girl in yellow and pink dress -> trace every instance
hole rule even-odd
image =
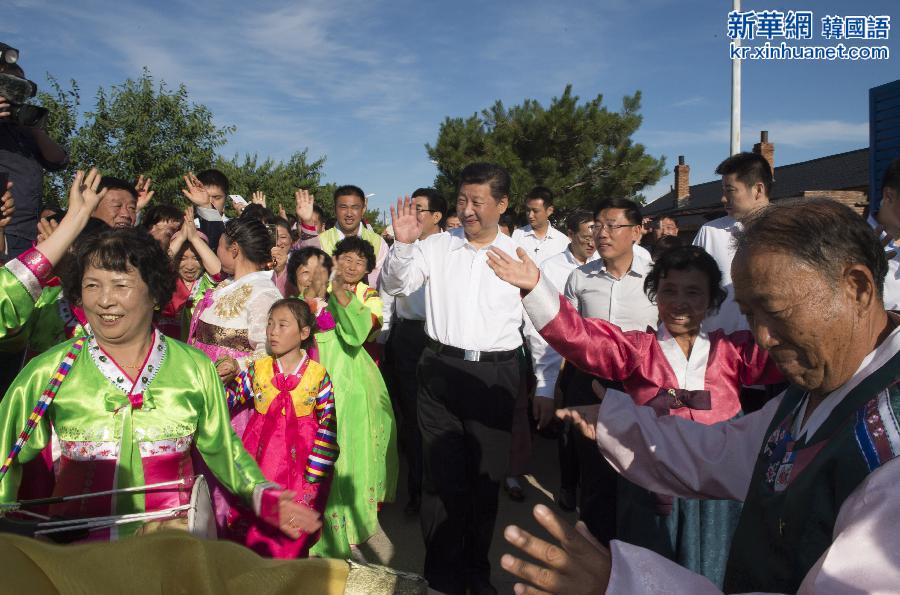
[[[324,367],[309,357],[307,350],[312,344],[315,319],[308,305],[303,300],[288,298],[276,302],[269,311],[266,330],[267,342],[271,355],[254,361],[228,388],[231,408],[251,408],[251,415],[242,437],[243,444],[259,465],[267,479],[297,493],[294,500],[322,513],[327,501],[333,466],[338,454],[334,400],[331,382]],[[228,523],[230,536],[263,555],[280,558],[307,557],[310,547],[318,540],[319,534],[304,534],[294,540],[260,522],[247,510],[232,508]]]

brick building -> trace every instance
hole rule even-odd
[[[754,145],[753,151],[764,156],[773,167],[774,179],[771,200],[776,201],[791,198],[827,197],[845,203],[861,214],[868,204],[869,180],[869,148],[864,148],[797,163],[779,166],[775,165],[775,145],[769,142],[767,131],[761,131],[759,142]],[[680,155],[674,173],[674,184],[669,192],[648,204],[642,210],[644,215],[656,219],[665,215],[677,219],[681,235],[689,239],[693,237],[699,227],[706,222],[726,215],[721,202],[722,190],[720,179],[696,185],[690,185],[690,167]]]

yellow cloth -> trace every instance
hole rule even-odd
[[[74,545],[59,545],[7,533],[0,533],[0,593],[83,595],[123,593],[134,595],[184,594],[189,595],[293,595],[304,594],[327,595],[421,595],[427,592],[427,584],[422,578],[381,567],[327,559],[280,560],[264,559],[250,550],[232,542],[203,540],[181,531],[169,531],[116,541]]]
[[[291,396],[297,418],[310,415],[314,410],[319,391],[319,387],[326,374],[325,369],[322,365],[314,361],[310,360],[298,386],[291,391]],[[261,414],[266,414],[271,403],[278,395],[279,391],[272,383],[274,375],[271,355],[255,362],[253,391],[255,396],[254,403],[256,411]]]
[[[305,593],[329,595],[343,594],[349,570],[347,561],[316,559],[283,561],[263,559],[250,550],[231,542],[200,540],[180,531],[156,533],[115,542],[78,545],[58,545],[9,534],[0,534],[0,555],[3,570],[0,589],[3,593],[59,594],[103,594],[126,593],[130,595],[155,594],[225,595],[232,594],[276,595]]]

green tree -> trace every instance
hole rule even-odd
[[[643,145],[633,142],[632,137],[641,124],[640,92],[624,97],[620,111],[612,112],[602,105],[602,95],[581,105],[568,84],[561,97],[554,98],[546,108],[535,100],[525,100],[522,104],[507,108],[499,100],[490,108],[466,118],[446,118],[441,125],[435,145],[425,145],[429,156],[437,165],[436,187],[448,198],[455,196],[459,175],[464,166],[475,161],[489,161],[501,164],[509,170],[512,178],[512,199],[515,210],[522,212],[521,198],[535,185],[545,185],[557,194],[557,211],[561,213],[580,206],[592,207],[599,199],[616,196],[644,200],[640,191],[666,174],[664,157],[656,158],[646,153]]]
[[[236,154],[230,159],[219,157],[213,166],[220,170],[229,178],[231,194],[240,194],[249,202],[253,192],[260,191],[266,194],[268,207],[278,214],[278,207],[282,205],[287,213],[293,213],[295,202],[294,193],[299,188],[310,190],[316,195],[317,202],[327,211],[331,208],[332,200],[330,193],[326,197],[320,186],[320,181],[326,158],[322,157],[309,162],[308,150],[296,151],[285,163],[268,158],[260,162],[258,155],[247,155],[242,159]]]
[[[123,84],[97,90],[95,110],[85,113],[85,122],[77,131],[71,140],[71,162],[81,167],[96,166],[105,174],[134,180],[141,174],[153,177],[155,193],[154,201],[181,204],[181,176],[187,172],[207,168],[215,161],[215,150],[225,144],[229,134],[234,132],[234,126],[219,127],[214,123],[211,111],[203,105],[191,102],[184,84],[171,91],[163,81],[157,85],[148,70],[144,69],[138,80],[127,79]]]

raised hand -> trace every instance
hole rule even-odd
[[[253,191],[251,202],[254,204],[258,204],[266,208],[266,196],[264,192],[260,191]]]
[[[507,554],[501,557],[501,566],[507,571],[530,584],[517,583],[514,588],[517,594],[557,593],[570,595],[605,593],[608,587],[611,573],[611,556],[609,550],[600,544],[589,532],[582,521],[573,527],[564,521],[546,506],[538,504],[533,510],[534,517],[551,535],[559,544],[548,542],[536,537],[514,525],[507,526],[504,532],[505,540],[537,561],[537,565]]]
[[[280,218],[287,220],[287,214],[285,209],[283,205],[279,203],[278,210],[279,208],[278,214]]]
[[[284,534],[293,539],[298,539],[301,533],[313,533],[321,527],[320,513],[302,504],[295,502],[296,494],[288,489],[281,493],[278,500],[279,516],[279,528]]]
[[[530,291],[536,286],[540,278],[540,272],[537,266],[527,255],[526,250],[517,247],[516,254],[520,260],[515,260],[508,254],[496,247],[492,247],[487,253],[487,264],[499,278],[518,288]]]
[[[335,297],[341,306],[346,306],[350,303],[352,294],[343,276],[343,272],[340,266],[335,262],[334,272],[331,279],[332,293]]]
[[[190,243],[199,238],[198,232],[194,222],[195,215],[194,214],[194,207],[187,207],[184,212],[184,219],[179,233],[182,233],[186,241]]]
[[[286,266],[289,255],[289,247],[275,246],[271,247],[270,253],[272,260],[272,269],[280,273],[284,268]]]
[[[0,188],[2,191],[2,195],[0,195],[0,230],[4,229],[11,221],[12,216],[15,211],[15,205],[11,190],[13,183],[8,181],[5,188]]]
[[[50,220],[43,218],[38,221],[37,228],[38,232],[36,238],[37,243],[41,243],[50,237],[55,232],[59,225],[56,220]]]
[[[391,206],[391,215],[395,241],[400,243],[411,244],[417,240],[422,231],[422,226],[418,219],[414,203],[408,196],[404,196],[402,199],[398,199],[396,207]]]
[[[297,216],[304,225],[311,226],[313,223],[314,209],[313,209],[315,202],[314,196],[307,190],[303,189],[298,189],[295,193],[295,199],[296,203],[295,210]]]
[[[150,202],[155,192],[150,190],[149,189],[153,181],[149,176],[146,179],[141,173],[136,184],[135,189],[137,193],[137,210],[140,211],[144,209]]]
[[[89,214],[93,213],[108,190],[104,189],[98,192],[99,185],[103,176],[96,168],[92,168],[86,174],[80,170],[76,172],[75,179],[69,191],[69,195],[68,210],[76,213],[84,209]]]
[[[192,171],[183,177],[187,187],[182,190],[183,195],[195,206],[209,209],[212,205],[207,191],[203,183],[199,181]]]

